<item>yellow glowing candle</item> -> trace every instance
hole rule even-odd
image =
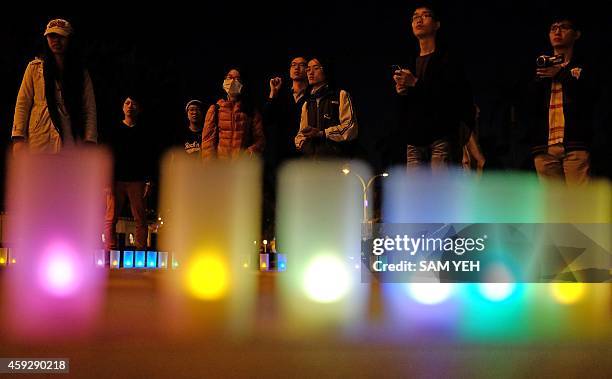
[[[192,333],[194,328],[215,326],[216,331],[226,327],[233,332],[242,332],[250,319],[249,314],[253,312],[255,293],[255,276],[246,274],[244,268],[249,266],[245,256],[255,256],[258,247],[256,241],[259,233],[260,165],[256,159],[225,161],[212,161],[205,164],[188,156],[181,149],[168,153],[163,162],[161,173],[160,208],[169,211],[164,216],[165,227],[159,233],[160,250],[173,252],[171,265],[174,269],[164,276],[164,299],[167,303],[167,310],[175,315],[168,318],[178,321],[171,328],[178,333]],[[206,320],[196,315],[200,311],[207,316]]]
[[[207,254],[203,254],[195,255],[192,260],[187,265],[186,284],[191,295],[199,299],[206,300],[214,300],[219,299],[225,296],[228,290],[229,280],[228,264],[222,257],[216,254]]]
[[[584,296],[586,284],[582,283],[553,283],[550,288],[553,296],[559,303],[569,305],[577,302]]]

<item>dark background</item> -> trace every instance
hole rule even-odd
[[[125,4],[95,3],[85,7],[53,10],[29,9],[4,16],[0,28],[5,42],[1,57],[0,120],[3,132],[0,145],[4,151],[9,145],[15,100],[25,67],[41,48],[43,30],[49,18],[62,17],[71,21],[93,79],[97,100],[100,133],[122,118],[120,95],[134,88],[147,94],[152,142],[163,150],[186,125],[184,106],[187,100],[195,97],[212,104],[221,94],[221,85],[226,69],[234,64],[240,67],[249,87],[260,104],[267,95],[269,77],[282,74],[287,81],[288,65],[293,54],[325,54],[334,60],[338,83],[353,95],[360,125],[359,138],[365,157],[376,171],[402,159],[392,153],[389,142],[393,135],[393,116],[390,105],[393,95],[390,64],[399,63],[398,57],[412,53],[418,44],[411,34],[410,19],[414,5],[412,1],[379,1],[361,4],[353,2],[274,5],[261,3],[246,5],[236,3],[214,6],[167,3],[162,7],[148,5],[126,8]],[[524,117],[519,107],[523,85],[533,73],[535,57],[548,50],[549,16],[561,12],[575,14],[583,29],[578,51],[597,66],[603,91],[595,117],[596,136],[593,157],[593,173],[598,176],[611,176],[609,151],[611,118],[610,67],[611,18],[603,2],[587,1],[563,4],[556,1],[459,1],[435,2],[442,19],[441,37],[462,54],[477,103],[481,109],[480,138],[489,169],[532,169],[528,149],[523,140]]]

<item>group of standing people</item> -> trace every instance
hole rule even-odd
[[[316,159],[350,156],[359,128],[351,94],[334,85],[332,63],[321,56],[293,56],[289,68],[289,84],[280,77],[271,78],[269,95],[260,112],[246,96],[240,70],[235,67],[226,73],[222,85],[225,95],[207,108],[201,100],[190,100],[185,107],[188,124],[184,131],[182,143],[185,153],[203,160],[259,155],[273,156],[272,172],[284,161],[302,156]],[[439,44],[437,36],[441,23],[433,7],[423,5],[416,8],[411,17],[412,32],[420,44],[416,56],[392,67],[390,73],[397,102],[396,115],[406,153],[408,169],[426,166],[437,172],[445,170],[452,161],[453,150],[463,152],[463,162],[472,162],[476,169],[483,170],[485,159],[478,145],[474,126],[478,110],[461,62],[450,50]],[[95,97],[91,79],[88,72],[70,46],[73,29],[68,21],[56,18],[47,24],[44,34],[46,42],[43,54],[28,64],[18,95],[12,132],[13,152],[52,153],[84,143],[98,144]],[[582,35],[572,18],[562,16],[550,24],[549,37],[556,63],[539,67],[532,80],[527,98],[530,111],[530,133],[536,170],[540,177],[564,179],[568,184],[587,183],[589,175],[589,126],[592,115],[593,91],[589,80],[591,73],[573,53],[575,43]],[[145,199],[150,190],[151,173],[148,150],[144,143],[147,132],[140,119],[145,105],[139,95],[128,94],[123,99],[123,120],[109,130],[107,143],[115,156],[114,185],[108,192],[105,234],[108,248],[116,245],[115,226],[123,204],[128,199],[137,225],[136,248],[146,248],[146,228]]]

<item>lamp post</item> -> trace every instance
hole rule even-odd
[[[368,220],[367,215],[367,209],[368,205],[367,194],[369,188],[377,177],[387,177],[390,175],[386,172],[383,172],[372,177],[366,182],[364,178],[360,175],[354,172],[353,173],[359,180],[362,186],[363,194],[363,218],[362,223],[366,224]],[[346,165],[342,170],[343,175],[347,175],[351,173],[350,168]]]

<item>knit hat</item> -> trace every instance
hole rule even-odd
[[[200,100],[192,99],[194,100],[190,100],[186,105],[185,110],[187,112],[190,105],[195,105],[200,107],[200,109],[203,109],[203,104]]]
[[[46,36],[53,33],[61,35],[65,37],[69,37],[73,33],[73,29],[70,23],[63,19],[53,19],[47,24],[46,29],[43,36]]]

